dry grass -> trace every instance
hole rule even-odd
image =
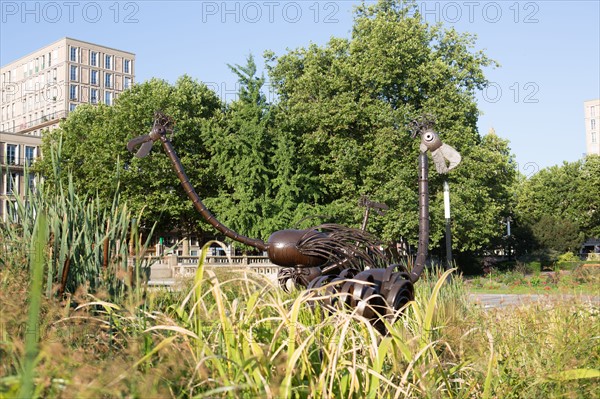
[[[189,291],[177,293],[159,291],[150,293],[140,302],[125,301],[115,304],[87,295],[87,304],[74,307],[68,302],[43,301],[39,330],[41,345],[36,370],[36,394],[40,397],[163,397],[167,398],[210,397],[301,397],[324,398],[357,397],[466,398],[555,397],[592,398],[599,383],[593,371],[600,368],[598,308],[586,303],[562,304],[547,308],[536,305],[512,309],[483,312],[469,305],[460,278],[441,284],[446,278],[434,276],[418,285],[417,298],[389,328],[390,335],[383,337],[365,320],[351,313],[314,311],[315,294],[296,292],[288,295],[262,281],[236,278],[223,281],[212,275],[203,275],[201,268]],[[20,388],[26,319],[25,297],[11,294],[28,290],[26,278],[3,269],[0,273],[2,313],[0,353],[0,396],[13,397]]]

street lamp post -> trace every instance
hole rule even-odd
[[[446,269],[451,268],[452,262],[451,234],[451,225],[450,206],[449,189],[449,185],[447,181],[444,181],[444,206],[446,226]]]
[[[507,232],[508,255],[508,259],[510,262],[512,253],[511,242],[511,223],[512,219],[509,215],[505,220],[506,220]]]

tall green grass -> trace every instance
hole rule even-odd
[[[384,320],[388,334],[383,336],[353,309],[329,311],[320,306],[324,291],[295,291],[287,294],[259,276],[248,273],[216,273],[204,268],[203,261],[184,291],[143,291],[137,283],[143,271],[140,259],[146,249],[138,230],[139,215],[132,215],[116,196],[110,210],[102,210],[98,200],[77,194],[71,181],[50,195],[42,186],[19,204],[13,222],[0,231],[3,265],[0,269],[0,397],[64,397],[265,398],[592,398],[597,392],[600,364],[600,310],[594,304],[578,301],[484,311],[470,304],[462,279],[439,270],[430,271],[416,285],[416,299],[395,315]],[[71,293],[80,288],[76,306],[51,294],[62,290]],[[27,336],[29,326],[37,326],[39,336]]]
[[[147,270],[148,265],[143,262],[143,255],[147,248],[152,232],[148,233],[146,242],[142,244],[136,221],[142,215],[132,215],[126,204],[121,203],[117,189],[111,208],[103,207],[97,196],[83,195],[75,192],[72,176],[68,176],[66,186],[61,179],[60,161],[61,151],[60,146],[46,155],[52,158],[54,168],[53,175],[45,177],[44,181],[38,181],[35,190],[27,185],[24,199],[15,196],[15,204],[2,227],[0,238],[2,264],[14,268],[27,267],[28,243],[34,233],[37,214],[46,214],[49,233],[47,243],[49,256],[45,269],[45,295],[75,293],[78,288],[95,292],[105,288],[113,295],[120,296],[131,290]],[[27,171],[25,181],[29,181]]]
[[[389,334],[383,336],[365,319],[352,310],[329,312],[314,304],[321,299],[322,292],[297,291],[288,294],[253,274],[216,274],[200,266],[187,291],[182,292],[162,290],[148,291],[141,304],[117,303],[88,295],[89,301],[74,309],[62,308],[41,315],[52,320],[46,321],[36,369],[38,393],[42,397],[121,397],[200,398],[204,397],[329,398],[523,398],[594,397],[597,388],[600,357],[598,345],[598,307],[584,301],[484,311],[470,304],[460,278],[447,279],[444,273],[433,273],[417,284],[416,299],[394,318],[386,320]],[[13,348],[5,344],[0,347],[7,362],[20,362],[20,338],[6,331]],[[10,375],[0,375],[0,393],[10,392]]]

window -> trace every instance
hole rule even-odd
[[[131,86],[131,78],[129,77],[124,77],[124,83],[123,88],[126,89],[130,88]]]
[[[76,47],[70,47],[70,61],[75,62],[79,61],[78,60],[78,48]]]
[[[105,87],[107,88],[111,88],[112,86],[112,74],[108,73],[106,73],[105,76]]]
[[[108,105],[112,105],[113,93],[106,91],[105,94],[105,104]]]
[[[77,98],[78,86],[76,85],[70,85],[70,97],[68,97],[72,100],[76,100]]]
[[[25,157],[26,165],[30,166],[33,162],[35,158],[35,147],[27,146],[25,148]]]
[[[69,111],[72,112],[75,110],[77,105],[72,103],[70,103],[69,106]]]
[[[6,188],[6,194],[18,194],[18,174],[15,172],[13,172],[7,175]]]
[[[111,68],[112,60],[112,56],[108,55],[105,55],[105,68],[108,69],[113,69]]]
[[[130,73],[130,60],[126,60],[128,59],[124,60],[124,72],[126,73]]]
[[[591,141],[592,143],[596,143],[597,141],[597,134],[596,132],[592,132],[591,135]]]
[[[18,153],[17,148],[18,150],[18,146],[14,144],[7,144],[6,149],[6,160],[7,164],[12,165],[16,165],[18,161],[17,155]]]
[[[597,120],[593,119],[589,122],[591,122],[591,130],[596,130],[596,121]]]
[[[97,104],[98,98],[98,90],[96,89],[91,89],[90,96],[90,103],[93,104]]]
[[[595,117],[596,115],[596,106],[591,106],[590,109],[591,113],[591,117]]]
[[[93,51],[91,51],[90,54],[90,65],[93,66],[98,66],[97,62],[98,54],[97,52]]]
[[[95,85],[99,84],[98,83],[98,71],[96,70],[92,70],[91,73],[90,84]]]
[[[70,80],[73,81],[77,81],[77,67],[75,66],[71,66],[70,69]]]

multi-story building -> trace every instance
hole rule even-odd
[[[60,120],[64,118],[80,104],[97,104],[102,103],[111,105],[120,92],[130,87],[134,83],[135,54],[70,38],[63,38],[43,48],[1,67],[0,72],[0,132],[21,133],[40,136],[43,130],[56,128]]]
[[[39,155],[39,150],[41,143],[41,137],[19,133],[6,133],[0,131],[0,221],[6,220],[11,207],[14,208],[13,204],[17,196],[23,197],[27,191],[27,188],[33,189],[35,185],[35,175],[27,173],[27,168]]]
[[[600,99],[584,101],[585,128],[586,136],[586,151],[588,155],[595,154],[600,156]]]

